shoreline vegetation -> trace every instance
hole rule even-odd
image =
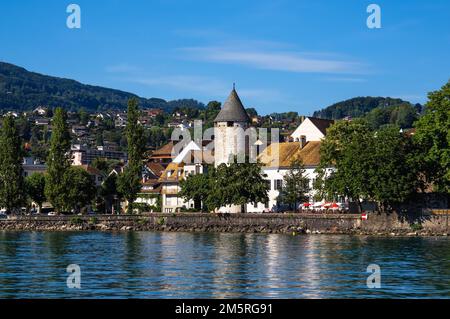
[[[338,234],[388,236],[448,236],[449,230],[448,220],[450,213],[444,214],[397,215],[396,213],[387,214],[383,213],[371,213],[366,221],[358,214],[312,214],[298,213],[276,214],[224,214],[190,213],[175,214],[153,213],[138,215],[103,215],[81,216],[18,216],[14,218],[0,221],[0,231],[142,231],[191,232],[202,232],[284,234],[300,235],[305,234]]]

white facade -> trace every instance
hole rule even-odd
[[[246,211],[254,213],[271,212],[276,212],[284,209],[287,207],[280,206],[278,203],[278,197],[280,193],[280,187],[282,187],[284,177],[290,169],[286,168],[263,168],[263,173],[267,175],[266,179],[270,182],[270,189],[268,194],[269,200],[268,204],[260,203],[256,205],[251,203],[247,204]],[[316,179],[317,175],[315,171],[316,167],[305,167],[305,174],[309,179],[309,184],[311,190],[309,194],[310,201],[312,200],[315,194],[313,187],[314,180]],[[327,174],[332,171],[327,170]]]
[[[326,137],[313,122],[308,118],[307,117],[291,135],[294,141],[300,141],[301,137],[301,136],[305,136],[307,142],[308,141],[319,141],[323,138]]]
[[[214,134],[215,138],[214,142],[215,160],[215,165],[216,167],[223,163],[229,163],[230,158],[235,155],[242,154],[248,154],[248,143],[246,143],[245,131],[249,125],[244,122],[216,122],[214,129]]]

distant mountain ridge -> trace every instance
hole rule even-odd
[[[69,110],[76,110],[82,107],[90,111],[113,109],[125,109],[127,105],[127,101],[133,97],[138,99],[141,107],[146,108],[160,108],[166,111],[170,111],[178,107],[205,108],[204,104],[193,99],[183,99],[171,101],[167,101],[159,98],[143,98],[129,92],[97,86],[83,84],[74,80],[50,76],[28,71],[24,68],[8,63],[0,62],[0,110],[16,110],[21,111],[30,110],[38,106],[56,107],[59,106]]]
[[[376,108],[385,108],[403,105],[409,105],[415,107],[419,113],[423,106],[419,104],[414,105],[411,103],[398,98],[382,97],[369,97],[357,97],[353,98],[333,104],[321,110],[313,112],[313,116],[315,117],[335,120],[344,118],[348,116],[351,117],[362,117],[371,111]]]

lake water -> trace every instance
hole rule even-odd
[[[335,235],[292,236],[288,235],[136,232],[118,233],[85,232],[0,232],[0,298],[376,298],[450,298],[450,238],[389,238]],[[68,264],[78,264],[81,269],[81,289],[69,289],[66,282],[69,275],[66,271]],[[366,282],[368,275],[367,266],[375,263],[381,268],[381,288],[368,288]]]

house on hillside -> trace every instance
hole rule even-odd
[[[160,197],[161,188],[161,184],[159,180],[165,168],[160,163],[149,162],[143,167],[142,176],[142,186],[141,191],[137,194],[137,198],[134,203],[142,206],[142,210],[150,210],[155,209],[158,205],[158,201]]]
[[[162,211],[168,213],[178,211],[183,208],[186,209],[194,209],[194,201],[187,201],[178,196],[180,189],[180,181],[185,178],[191,175],[202,174],[206,172],[208,164],[214,163],[214,158],[213,145],[212,141],[206,140],[199,143],[192,141],[187,145],[183,149],[166,168],[162,174],[159,180],[161,184],[161,193]]]
[[[34,173],[45,173],[47,170],[47,165],[36,159],[31,157],[26,157],[24,158],[23,159],[22,165],[23,171],[23,176],[26,177],[31,175]]]
[[[41,116],[45,116],[46,115],[48,110],[47,109],[46,107],[42,106],[38,106],[37,108],[32,111],[34,112],[32,113],[37,114]]]
[[[116,160],[124,162],[128,161],[127,160],[127,153],[109,149],[99,146],[96,148],[90,148],[85,145],[77,144],[71,145],[72,163],[74,165],[87,165],[92,163],[96,158],[100,158],[110,160]]]
[[[297,128],[291,135],[292,141],[299,141],[303,135],[306,141],[319,141],[325,137],[326,131],[334,122],[333,120],[329,120],[316,118],[312,117],[306,117],[305,119]]]
[[[174,149],[174,145],[173,141],[170,141],[170,142],[166,144],[157,150],[154,151],[150,156],[148,160],[150,162],[156,163],[160,163],[163,167],[167,167],[168,164],[174,159],[174,155],[172,153],[173,147]]]
[[[103,182],[105,177],[100,170],[99,170],[92,166],[88,165],[73,165],[73,167],[77,167],[82,169],[89,173],[96,187],[97,187],[101,186],[102,182]]]

